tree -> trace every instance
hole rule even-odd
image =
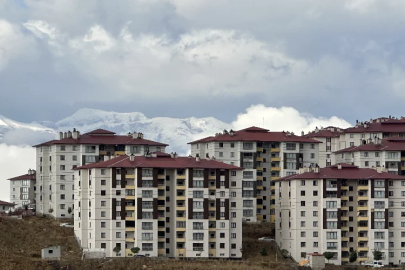
[[[354,250],[353,249],[350,253],[349,258],[349,262],[352,263],[356,261],[357,259],[357,252]]]
[[[71,214],[72,212],[72,208],[70,207],[68,207],[68,213]]]
[[[116,246],[115,248],[114,246],[113,252],[117,253],[116,254],[117,257],[118,255],[121,250],[122,249],[118,246]]]
[[[382,255],[383,255],[381,251],[377,249],[378,250],[373,251],[374,260],[379,261],[377,260],[382,260]]]
[[[284,249],[283,250],[282,248],[281,253],[283,256],[283,257],[287,257],[289,253],[288,250]]]
[[[47,211],[51,214],[52,214],[54,210],[51,208]]]
[[[263,247],[261,251],[261,255],[263,256],[267,256],[268,255],[267,248],[265,247]]]
[[[29,210],[28,209],[28,204],[25,204],[24,207],[25,211]]]
[[[130,249],[132,253],[137,254],[140,250],[140,248],[138,247],[134,247]]]
[[[324,252],[323,254],[324,256],[328,261],[329,264],[329,260],[333,258],[334,257],[334,253],[330,252]]]

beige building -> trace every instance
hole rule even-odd
[[[142,133],[130,133],[127,135],[117,135],[113,132],[101,129],[98,129],[81,135],[79,131],[60,133],[57,139],[36,145],[36,209],[37,213],[41,213],[50,214],[56,217],[72,217],[73,211],[74,192],[75,188],[74,183],[75,177],[73,169],[79,166],[103,161],[105,157],[130,154],[139,155],[154,151],[160,151],[164,152],[167,145],[165,144],[144,139]]]
[[[169,257],[241,258],[242,213],[243,203],[249,198],[242,198],[242,168],[211,160],[189,157],[179,157],[175,154],[167,154],[158,152],[139,156],[120,156],[104,162],[94,163],[76,168],[75,183],[74,231],[77,239],[83,249],[105,249],[106,257],[131,257],[135,254],[130,250],[135,247],[140,248],[139,254],[152,257],[162,256]],[[114,247],[119,247],[119,252],[113,253]]]
[[[201,139],[190,143],[192,156],[198,156],[203,159],[213,157],[217,160],[233,165],[239,166],[244,168],[243,176],[242,197],[247,201],[243,206],[243,220],[250,222],[263,221],[275,222],[274,210],[275,198],[275,190],[274,181],[280,177],[296,174],[302,166],[315,166],[319,161],[318,151],[320,142],[315,140],[298,136],[288,132],[270,132],[269,130],[256,127],[251,127],[237,131],[225,131],[222,133],[218,133],[214,136]]]
[[[345,264],[349,262],[349,255],[351,251],[357,251],[358,255],[357,263],[373,260],[373,251],[380,250],[383,254],[383,263],[396,265],[405,260],[405,253],[403,249],[405,245],[405,216],[405,176],[399,176],[385,172],[381,167],[374,169],[361,168],[348,164],[338,164],[324,168],[304,168],[300,174],[277,179],[276,186],[277,201],[276,206],[276,240],[280,248],[288,250],[294,259],[298,261],[310,253],[323,253],[327,251],[336,253],[330,263],[339,264]]]
[[[15,177],[8,179],[10,182],[10,199],[11,203],[15,204],[15,208],[22,208],[27,205],[31,208],[35,208],[36,202],[36,174],[35,170],[29,169],[27,174]]]
[[[7,202],[3,201],[0,201],[0,212],[9,212],[7,211],[13,210],[15,205],[12,203]]]

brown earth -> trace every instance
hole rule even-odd
[[[267,236],[272,237],[269,223],[251,224],[244,225],[243,232],[243,260],[239,261],[227,260],[181,260],[161,258],[154,259],[144,258],[135,258],[96,260],[90,260],[82,261],[80,251],[74,237],[73,229],[58,226],[60,222],[50,218],[34,217],[24,217],[23,221],[10,218],[0,218],[0,263],[0,269],[8,270],[55,269],[67,269],[62,267],[69,266],[69,269],[83,269],[87,270],[100,269],[112,270],[121,269],[150,269],[178,270],[182,269],[193,270],[206,270],[210,269],[224,270],[237,269],[235,270],[290,269],[289,262],[278,256],[278,263],[275,263],[276,248],[274,242],[264,242],[256,240],[260,237]],[[41,259],[41,248],[50,245],[60,245],[62,248],[62,256],[61,261],[51,264]],[[261,252],[263,248],[266,248],[268,255],[262,257]]]

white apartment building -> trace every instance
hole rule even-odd
[[[56,217],[72,217],[74,204],[74,168],[91,163],[96,163],[108,156],[124,155],[128,154],[141,155],[153,151],[160,151],[164,152],[167,145],[160,143],[144,139],[142,133],[130,133],[127,135],[117,135],[113,132],[101,129],[98,129],[81,135],[79,131],[60,133],[58,139],[50,141],[34,146],[36,149],[36,207],[37,213],[41,213],[50,214]]]
[[[401,137],[388,137],[382,140],[377,139],[373,140],[368,140],[367,144],[362,144],[358,146],[354,146],[334,152],[338,163],[347,163],[355,165],[361,168],[384,167],[389,173],[401,175],[405,175],[405,138]]]
[[[7,212],[14,209],[15,205],[12,203],[7,202],[3,201],[0,200],[0,213],[5,212]]]
[[[82,248],[104,248],[108,257],[131,257],[135,255],[130,248],[140,247],[139,254],[152,257],[162,256],[171,257],[182,257],[241,258],[242,236],[242,204],[252,203],[253,199],[242,198],[242,168],[216,161],[190,157],[179,157],[175,154],[153,153],[141,156],[120,156],[107,161],[91,164],[76,168],[75,186],[74,229],[76,237]],[[119,247],[121,252],[113,253],[114,247]]]
[[[383,254],[383,264],[399,265],[405,258],[404,248],[405,244],[405,176],[399,176],[385,172],[382,167],[375,169],[361,168],[348,164],[338,164],[324,168],[303,168],[301,174],[285,177],[277,180],[276,187],[277,198],[276,211],[276,240],[280,248],[288,250],[296,261],[313,252],[323,253],[327,251],[335,253],[335,257],[330,262],[336,264],[347,264],[349,260],[350,251],[356,251],[358,255],[357,262],[361,262],[373,260],[373,251],[380,250]]]
[[[15,208],[22,208],[27,204],[30,208],[35,207],[36,203],[36,189],[35,184],[36,186],[36,174],[35,170],[29,169],[27,174],[15,177],[8,179],[10,182],[10,200],[15,206]]]
[[[339,148],[340,142],[340,136],[343,130],[337,127],[328,126],[328,127],[319,129],[317,128],[312,132],[305,135],[302,133],[302,137],[310,138],[322,142],[319,146],[319,161],[318,166],[322,168],[327,166],[331,166],[332,164],[336,164],[336,159],[333,153],[341,148]]]
[[[233,165],[239,166],[244,168],[243,177],[243,184],[242,197],[254,199],[252,204],[245,204],[243,210],[243,220],[250,222],[254,222],[263,220],[274,223],[275,219],[274,213],[275,195],[275,190],[274,181],[280,177],[295,174],[299,171],[299,168],[310,165],[314,166],[318,163],[319,157],[319,141],[294,135],[287,132],[270,132],[269,130],[256,127],[252,127],[237,131],[225,131],[214,136],[205,138],[189,143],[191,146],[191,155],[196,157],[207,158],[215,157],[215,159]]]

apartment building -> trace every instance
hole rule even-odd
[[[158,152],[141,156],[120,156],[104,162],[89,164],[76,168],[75,181],[74,232],[82,248],[101,248],[105,250],[108,257],[131,257],[135,255],[130,248],[140,247],[139,254],[152,257],[162,256],[171,257],[182,257],[241,258],[242,236],[242,204],[252,203],[252,199],[246,198],[242,199],[242,168],[211,160],[189,157],[179,157],[175,154],[167,154]],[[114,253],[114,247],[119,247],[120,252]]]
[[[356,251],[358,255],[358,262],[373,260],[373,251],[380,250],[383,254],[383,264],[399,265],[405,258],[405,177],[388,173],[381,167],[374,169],[362,168],[349,164],[337,164],[326,168],[303,168],[300,174],[289,176],[276,180],[277,203],[276,208],[276,240],[281,249],[287,249],[295,259],[299,260],[314,252],[323,253],[327,251],[335,253],[334,258],[330,261],[335,264],[345,264],[349,262],[349,255],[351,251]]]
[[[295,174],[299,171],[299,168],[310,165],[314,166],[318,163],[319,157],[319,141],[308,138],[297,136],[288,132],[271,132],[266,129],[255,127],[251,127],[238,131],[226,130],[222,133],[218,133],[214,136],[201,139],[190,143],[192,156],[196,157],[207,158],[215,157],[215,159],[231,165],[236,165],[244,168],[243,175],[242,197],[254,199],[252,204],[245,204],[243,208],[243,220],[250,222],[263,221],[275,222],[274,210],[275,198],[275,190],[274,181],[280,177]]]
[[[389,173],[401,175],[405,175],[405,137],[388,137],[384,139],[375,138],[372,140],[368,139],[366,144],[362,144],[358,146],[354,146],[344,149],[335,152],[337,162],[349,163],[357,166],[361,168],[384,167]]]
[[[36,204],[36,198],[35,194],[36,190],[36,171],[29,169],[27,174],[26,174],[8,179],[10,182],[10,201],[14,204],[15,208],[21,208],[27,205],[31,208],[34,208]]]
[[[313,131],[306,134],[302,133],[302,137],[310,138],[322,142],[319,146],[319,161],[318,166],[322,168],[327,166],[331,166],[332,164],[336,164],[336,159],[333,153],[341,148],[339,148],[340,142],[340,136],[344,130],[337,127],[329,126],[329,127],[318,129],[318,127]]]
[[[385,118],[370,119],[370,121],[362,122],[357,121],[356,126],[344,130],[344,132],[340,135],[339,150],[354,146],[358,146],[362,144],[366,144],[370,141],[374,141],[376,138],[381,139],[392,137],[405,137],[405,118],[402,117],[399,119],[389,116],[391,117]]]
[[[35,146],[36,150],[36,207],[37,213],[48,213],[56,217],[72,217],[74,204],[74,168],[80,166],[101,161],[103,161],[105,157],[130,154],[139,155],[154,151],[165,151],[166,144],[152,141],[144,139],[142,133],[128,133],[128,135],[117,135],[113,132],[101,129],[97,129],[88,133],[82,134],[77,130],[60,133],[58,139],[46,142]]]

